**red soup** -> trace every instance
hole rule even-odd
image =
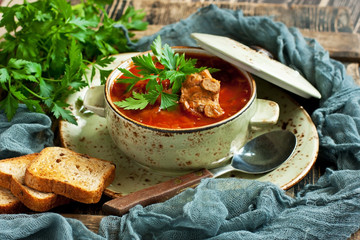
[[[250,99],[251,95],[251,89],[249,81],[239,70],[230,64],[216,57],[205,57],[200,55],[186,54],[186,57],[195,58],[197,59],[197,67],[203,66],[220,69],[220,71],[212,73],[213,77],[221,82],[219,97],[219,102],[225,114],[217,118],[211,118],[204,116],[195,116],[182,109],[180,105],[171,110],[164,110],[160,109],[159,104],[149,105],[144,110],[127,110],[117,107],[120,112],[121,112],[129,118],[141,123],[144,124],[156,127],[170,129],[181,129],[198,127],[215,123],[225,119],[233,115],[243,108]],[[114,82],[110,90],[110,97],[113,102],[120,101],[132,95],[132,94],[126,91],[127,84]],[[139,82],[134,87],[141,88],[145,88],[146,81]],[[135,74],[137,74],[135,67],[132,67],[128,70]]]

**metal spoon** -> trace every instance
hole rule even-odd
[[[200,171],[181,176],[135,192],[122,197],[116,198],[107,202],[102,206],[105,213],[116,215],[122,215],[128,212],[130,208],[138,204],[144,206],[155,203],[164,201],[174,196],[182,191],[186,188],[195,186],[199,183],[201,179],[209,177],[217,177],[231,171],[239,171],[252,174],[259,174],[268,172],[273,170],[289,159],[295,149],[297,142],[295,135],[289,131],[279,130],[263,134],[253,139],[244,145],[236,155],[232,159],[230,164],[221,167],[208,170],[204,168]]]
[[[251,174],[262,174],[273,170],[286,161],[291,156],[295,149],[297,141],[296,136],[291,132],[283,130],[278,130],[263,134],[246,143],[232,159],[230,164],[217,168],[209,170],[213,175],[213,177],[217,177],[231,171],[238,171]]]

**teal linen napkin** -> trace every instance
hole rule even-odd
[[[0,159],[9,158],[41,151],[45,147],[52,146],[54,134],[51,130],[51,125],[52,123],[49,117],[44,114],[40,114],[32,112],[29,112],[25,105],[19,105],[19,106],[15,115],[9,123],[6,116],[1,110],[0,113]]]
[[[67,240],[76,239],[104,239],[104,238],[88,230],[80,221],[69,218],[65,218],[58,214],[52,213],[44,213],[42,214],[35,214],[31,215],[23,214],[3,214],[0,218],[0,239],[5,240],[9,239],[48,240],[69,239]]]
[[[0,239],[17,239],[21,238],[48,239],[50,232],[53,239],[327,239],[345,239],[360,228],[360,156],[359,152],[360,142],[360,89],[353,82],[352,78],[346,75],[343,64],[329,58],[328,54],[314,39],[305,39],[295,28],[287,28],[284,24],[275,22],[269,17],[244,17],[241,11],[225,10],[212,5],[200,10],[188,18],[179,22],[165,27],[158,32],[164,41],[171,45],[196,45],[189,35],[192,31],[227,36],[249,45],[259,45],[276,54],[280,61],[300,71],[322,94],[322,98],[312,117],[317,127],[320,139],[320,148],[319,159],[337,166],[337,170],[328,169],[316,184],[307,185],[295,198],[288,197],[285,192],[273,184],[241,179],[205,179],[196,189],[189,189],[163,203],[155,204],[144,208],[139,205],[131,209],[129,213],[121,217],[109,216],[102,220],[98,234],[92,234],[78,220],[66,219],[57,214],[49,213],[34,215],[0,215]],[[136,50],[147,50],[150,44],[157,34],[130,44]],[[23,231],[18,226],[27,222],[32,222],[31,231]],[[48,224],[54,221],[58,224]]]
[[[346,239],[350,234],[359,228],[360,210],[360,191],[358,182],[360,175],[360,171],[340,171],[334,172],[329,169],[317,184],[307,188],[298,196],[294,199],[286,195],[282,190],[270,183],[263,183],[255,181],[231,179],[206,179],[195,189],[188,190],[164,203],[156,204],[144,208],[139,205],[131,209],[129,213],[121,218],[112,216],[103,219],[100,228],[100,233],[108,239],[156,239],[169,240],[182,239],[186,240],[201,239],[225,240],[230,239],[246,239],[253,240],[262,239],[266,240],[271,239]]]

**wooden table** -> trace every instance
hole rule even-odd
[[[354,0],[342,1],[338,0],[328,1],[323,0],[301,1],[292,1],[297,3],[292,5],[291,1],[285,1],[274,0],[273,3],[261,3],[262,1],[255,1],[259,3],[247,3],[247,1],[221,0],[223,1],[187,0],[168,1],[164,0],[157,1],[155,0],[138,0],[128,1],[124,0],[116,4],[110,5],[107,9],[110,14],[115,17],[130,5],[132,5],[137,9],[144,9],[147,14],[147,20],[151,24],[147,31],[138,33],[138,37],[154,33],[160,29],[164,25],[176,22],[186,17],[195,12],[198,8],[206,6],[212,3],[224,8],[237,9],[242,9],[245,16],[262,15],[266,15],[273,16],[276,21],[281,21],[290,26],[298,27],[305,37],[316,38],[329,52],[331,57],[342,61],[346,64],[348,72],[353,76],[356,81],[360,84],[359,70],[360,56],[360,1]],[[67,217],[75,218],[80,220],[91,230],[97,232],[99,223],[103,216],[101,209],[102,204],[111,198],[104,195],[99,204],[89,205],[76,203],[54,209],[54,212],[58,212]],[[287,190],[287,195],[294,196],[307,184],[316,182],[326,167],[319,159],[310,171],[298,184]],[[360,231],[351,237],[351,239],[356,239],[360,238]],[[304,107],[311,113],[311,108]]]

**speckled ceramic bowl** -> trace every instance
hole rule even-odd
[[[203,168],[210,169],[224,164],[229,160],[231,156],[241,148],[247,140],[249,131],[252,126],[263,124],[276,124],[279,114],[279,107],[276,102],[256,98],[256,85],[254,80],[250,74],[239,69],[250,83],[251,89],[251,97],[247,104],[238,112],[232,116],[219,122],[209,125],[194,128],[180,129],[167,129],[146,125],[129,118],[120,112],[111,100],[109,92],[114,81],[122,74],[117,68],[128,68],[131,64],[131,58],[120,64],[109,76],[105,86],[101,86],[89,89],[85,96],[84,103],[85,107],[106,118],[110,135],[116,146],[127,156],[139,164],[154,171],[167,175],[175,175]],[[214,56],[198,48],[174,47],[175,52],[200,54],[204,56]]]

